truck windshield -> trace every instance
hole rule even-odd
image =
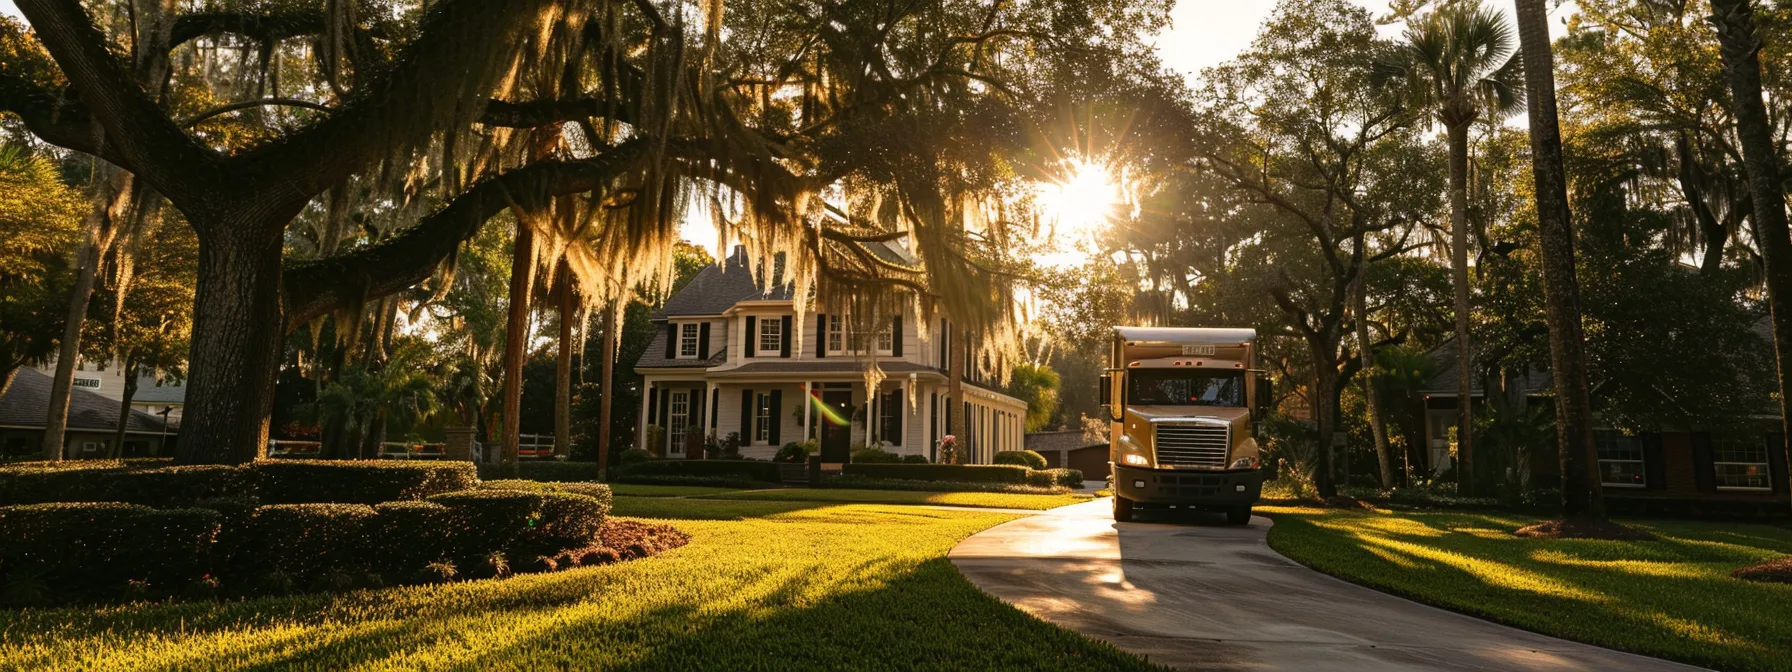
[[[1136,369],[1127,372],[1129,404],[1154,405],[1244,406],[1244,391],[1243,372],[1203,371],[1183,369]]]

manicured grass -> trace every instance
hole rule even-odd
[[[790,488],[786,489],[743,491],[705,496],[704,499],[742,499],[776,501],[848,502],[889,504],[928,504],[988,508],[1002,508],[1043,510],[1089,501],[1093,496],[1083,493],[1049,494],[1042,495],[983,492],[936,492],[887,490]]]
[[[111,608],[0,612],[0,669],[138,670],[185,669],[345,669],[908,670],[1151,670],[1142,660],[1034,619],[982,593],[961,577],[943,555],[963,537],[1013,516],[984,512],[799,502],[618,497],[618,514],[664,517],[693,537],[689,545],[652,559],[501,580],[224,603],[145,604]]]
[[[652,497],[682,497],[732,492],[739,489],[722,487],[675,485],[655,485],[614,483],[609,485],[614,495],[623,496]]]
[[[1537,519],[1518,515],[1456,512],[1426,513],[1353,512],[1304,508],[1259,507],[1276,521],[1268,536],[1272,549],[1322,572],[1427,603],[1567,639],[1724,670],[1792,670],[1792,585],[1749,583],[1727,576],[1734,569],[1792,552],[1792,530],[1768,525],[1674,521],[1623,521],[1659,535],[1659,542],[1519,539],[1510,532]]]

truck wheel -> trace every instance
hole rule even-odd
[[[1116,522],[1129,522],[1133,519],[1134,509],[1134,502],[1131,500],[1122,496],[1115,495],[1113,501],[1113,517]]]
[[[1230,508],[1226,511],[1227,523],[1231,525],[1245,525],[1249,524],[1252,514],[1252,506],[1243,506]]]

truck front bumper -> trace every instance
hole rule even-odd
[[[1263,477],[1261,471],[1255,469],[1237,470],[1181,470],[1128,467],[1115,464],[1113,468],[1115,493],[1138,504],[1148,506],[1234,507],[1254,504],[1260,497]]]

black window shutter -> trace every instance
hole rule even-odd
[[[817,313],[816,348],[815,353],[817,358],[825,358],[827,346],[827,315]]]
[[[892,355],[899,357],[903,355],[903,322],[901,316],[895,316],[893,320],[892,328],[893,332],[892,345]]]
[[[689,392],[689,403],[691,418],[689,422],[689,426],[699,428],[703,427],[706,416],[707,407],[700,396],[698,390],[694,389]]]
[[[1788,456],[1786,444],[1786,434],[1774,432],[1767,434],[1764,438],[1768,451],[1768,461],[1772,488],[1774,493],[1785,494],[1789,492],[1788,481]]]
[[[698,359],[707,360],[710,355],[710,332],[711,326],[709,322],[705,321],[700,324],[698,343]]]
[[[678,325],[668,322],[666,330],[667,336],[666,359],[674,359],[678,351]]]
[[[1643,451],[1645,474],[1645,488],[1652,490],[1666,489],[1667,479],[1665,465],[1662,454],[1662,438],[1660,432],[1650,432],[1637,437]]]
[[[665,429],[667,437],[670,437],[669,414],[669,388],[661,388],[660,393],[658,425]]]
[[[754,357],[757,346],[757,318],[749,315],[746,319],[746,327],[743,342],[743,357]]]
[[[791,346],[793,338],[792,324],[793,320],[792,316],[787,315],[781,317],[781,330],[780,357],[787,358],[791,357]]]
[[[720,388],[716,388],[712,390],[712,397],[710,401],[710,421],[709,426],[712,431],[718,427],[719,408],[719,398]]]
[[[647,401],[648,405],[646,417],[648,424],[657,424],[658,412],[658,404],[659,396],[656,390],[649,390],[647,394]]]
[[[781,391],[774,389],[770,393],[769,441],[770,445],[779,445],[781,441],[780,431],[782,422],[781,411]],[[785,317],[787,323],[789,318]]]
[[[754,395],[751,389],[742,390],[741,413],[741,438],[743,445],[750,445],[754,440],[753,427],[753,420],[756,410],[753,405]]]
[[[932,421],[929,423],[928,444],[931,450],[935,450],[938,439],[938,430],[940,425],[939,410],[939,398],[937,394],[929,394],[929,417]],[[929,457],[931,461],[937,461],[937,453]]]
[[[903,445],[904,424],[903,420],[906,407],[903,393],[899,390],[891,393],[889,403],[893,404],[893,426],[890,436],[886,439],[892,446],[899,446]]]
[[[937,361],[939,362],[942,369],[949,369],[949,334],[947,330],[947,321],[941,318],[938,334],[938,344],[939,352]]]
[[[1696,432],[1691,435],[1695,479],[1699,492],[1716,492],[1713,452],[1710,433]]]

